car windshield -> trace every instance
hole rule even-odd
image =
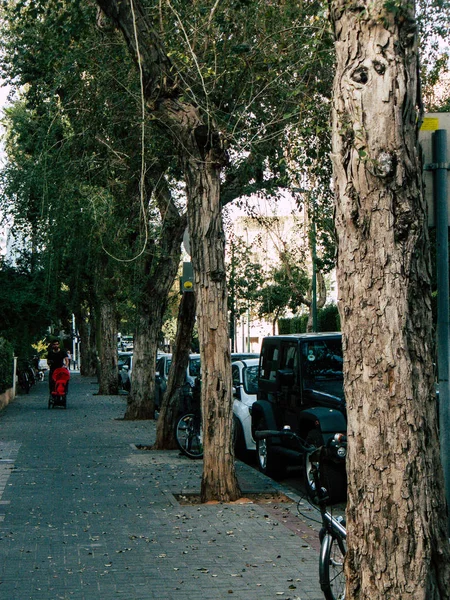
[[[340,339],[330,339],[326,340],[317,340],[305,342],[302,346],[302,365],[304,388],[313,388],[320,391],[331,394],[341,396],[343,395],[343,366],[342,345]]]
[[[189,362],[189,372],[190,376],[195,377],[193,378],[199,377],[200,373],[200,358],[191,358]]]
[[[189,375],[194,378],[198,377],[200,374],[200,357],[195,357],[197,358],[190,358],[189,361]],[[172,358],[167,358],[166,363],[166,375],[168,374],[170,366],[172,362]],[[162,370],[161,366],[159,370]]]
[[[126,366],[130,367],[131,365],[131,356],[119,356],[118,361],[118,365],[119,369],[122,368],[124,367],[122,366]]]
[[[249,366],[244,369],[243,377],[243,381],[245,392],[250,395],[256,395],[258,387],[258,381],[259,365],[255,365],[253,366]]]

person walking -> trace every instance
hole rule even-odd
[[[47,360],[49,367],[49,385],[50,397],[54,388],[53,373],[56,369],[64,367],[69,368],[69,361],[68,354],[65,350],[60,348],[60,344],[58,340],[54,339],[50,344],[47,356]]]

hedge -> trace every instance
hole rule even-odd
[[[321,309],[318,310],[317,317],[317,328],[319,332],[329,332],[340,331],[340,319],[337,307],[335,304],[330,304]],[[279,334],[284,334],[305,333],[308,320],[308,314],[305,314],[298,317],[279,319]]]
[[[0,394],[5,392],[13,386],[13,346],[5,339],[0,337]]]

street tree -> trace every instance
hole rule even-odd
[[[406,1],[362,3],[333,0],[330,5],[336,44],[337,63],[333,97],[333,149],[338,245],[338,287],[344,351],[344,380],[348,417],[348,503],[347,507],[348,553],[346,558],[347,596],[349,600],[389,599],[444,600],[450,588],[450,556],[442,469],[440,462],[433,360],[434,356],[430,290],[430,269],[426,209],[423,197],[417,139],[421,108],[419,92],[417,30],[413,4]]]
[[[186,83],[177,75],[150,13],[139,1],[130,5],[108,0],[99,0],[99,4],[103,11],[112,18],[122,32],[142,75],[143,90],[147,106],[172,135],[175,143],[182,148],[180,154],[185,178],[188,203],[188,217],[197,299],[197,316],[201,349],[202,371],[202,412],[214,423],[214,427],[204,427],[204,466],[202,484],[202,500],[216,499],[235,500],[240,493],[235,473],[230,431],[232,415],[231,404],[231,374],[228,342],[227,297],[224,258],[224,237],[220,209],[220,172],[226,161],[225,150],[220,136],[209,119],[192,100],[183,98],[183,91],[189,95]]]
[[[53,247],[54,255],[52,280],[56,290],[62,279],[71,290],[70,301],[83,337],[82,352],[91,347],[92,332],[96,332],[100,393],[117,393],[117,324],[124,298],[128,295],[135,304],[133,323],[135,330],[135,366],[132,391],[128,398],[126,418],[149,418],[153,416],[154,367],[157,342],[168,289],[172,284],[179,260],[181,239],[186,220],[171,198],[164,176],[172,154],[152,131],[152,124],[142,118],[137,74],[126,62],[131,60],[122,39],[111,31],[99,30],[95,23],[95,4],[81,6],[55,2],[45,3],[22,3],[4,8],[5,47],[3,73],[12,81],[26,87],[23,95],[28,108],[28,121],[34,129],[21,137],[22,153],[27,154],[27,143],[31,148],[33,181],[37,179],[39,186],[35,210],[30,209],[30,193],[24,200],[27,210],[20,212],[16,197],[15,213],[23,214],[28,228],[41,226],[46,245]],[[39,39],[32,55],[26,51],[31,39]],[[93,366],[93,353],[89,350],[82,364]],[[18,167],[15,171],[18,187],[24,188]],[[110,63],[114,56],[117,64],[112,75]],[[145,155],[141,156],[134,149],[145,146]],[[86,314],[98,324],[86,322]],[[94,46],[96,50],[94,59],[91,51]],[[71,68],[77,63],[77,73]]]
[[[141,256],[137,257],[133,266],[134,276],[133,280],[134,290],[133,296],[135,303],[134,348],[134,361],[132,385],[127,404],[125,419],[154,419],[155,407],[155,368],[158,344],[170,290],[177,275],[181,252],[181,244],[186,225],[186,212],[178,206],[174,199],[162,169],[156,177],[154,168],[151,172],[152,177],[147,187],[151,187],[159,215],[155,217],[147,244],[141,235],[139,239],[142,247]],[[174,430],[174,419],[169,419],[166,428]],[[143,181],[150,179],[148,173]]]
[[[288,124],[294,122],[299,126],[303,112],[323,99],[322,73],[330,55],[329,35],[317,13],[317,5],[302,5],[303,15],[297,15],[297,3],[250,2],[246,3],[227,2],[208,5],[179,2],[156,6],[146,1],[120,2],[113,0],[98,0],[99,5],[121,30],[135,60],[142,78],[142,88],[148,111],[174,143],[184,175],[188,205],[188,216],[197,299],[197,318],[202,359],[202,400],[204,417],[214,422],[214,427],[204,427],[205,464],[202,485],[202,499],[216,498],[231,499],[239,494],[234,473],[231,438],[231,375],[228,345],[227,303],[223,254],[224,240],[220,211],[221,207],[220,184],[224,178],[224,198],[236,197],[256,186],[263,187],[285,180],[286,168],[282,141]]]

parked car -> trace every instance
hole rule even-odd
[[[169,369],[172,362],[172,354],[169,353],[159,355],[156,367],[155,394],[155,407],[159,410],[161,406],[163,395],[167,388]],[[190,354],[185,381],[187,383],[192,387],[194,386],[195,380],[200,374],[200,354]]]
[[[257,393],[259,366],[259,358],[243,358],[232,363],[233,397],[233,414],[234,436],[234,444],[236,456],[243,457],[249,452],[253,453],[256,449],[255,441],[252,436],[251,417],[251,408],[253,404],[257,399]]]
[[[131,388],[131,379],[133,367],[133,352],[118,352],[118,366],[119,374],[118,372],[119,389],[129,392]]]
[[[346,412],[343,388],[343,365],[341,333],[315,333],[266,337],[263,341],[258,382],[257,400],[252,407],[252,433],[258,430],[282,430],[288,427],[309,443],[317,447],[325,444],[337,434],[346,434]],[[257,460],[261,471],[270,476],[281,476],[289,464],[303,464],[306,485],[312,495],[314,487],[308,456],[303,456],[288,437],[273,437],[256,441]],[[342,449],[336,459],[320,466],[324,482],[333,500],[343,497],[346,490],[345,449]]]
[[[160,408],[164,392],[167,388],[167,383],[169,370],[172,360],[172,354],[170,353],[159,355],[156,367],[155,394],[155,406],[158,410]],[[200,354],[191,354],[189,358],[185,382],[193,387],[196,379],[200,374]],[[231,353],[231,360],[233,361],[242,358],[253,357],[257,357],[260,355],[256,353]]]
[[[260,355],[259,353],[247,352],[244,352],[240,353],[231,353],[231,362],[232,362],[243,359],[258,358],[258,360]]]
[[[40,358],[38,364],[38,369],[41,371],[47,371],[49,368],[48,364],[47,359]]]
[[[128,352],[133,351],[134,347],[134,340],[133,336],[121,335],[120,336],[118,342],[118,350],[122,352]]]

